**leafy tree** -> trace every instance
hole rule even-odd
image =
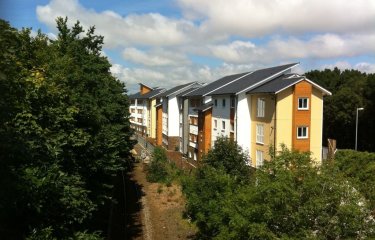
[[[344,239],[367,238],[373,237],[375,233],[375,225],[367,200],[341,173],[334,165],[317,166],[311,159],[308,153],[301,153],[290,151],[285,148],[270,161],[266,161],[264,166],[253,174],[248,182],[236,182],[235,177],[225,172],[223,168],[214,168],[207,166],[197,170],[196,174],[184,183],[184,190],[187,200],[187,213],[197,225],[202,239]]]
[[[247,180],[250,174],[249,161],[247,154],[242,149],[236,142],[229,139],[225,137],[219,137],[215,142],[214,147],[203,157],[202,161],[204,165],[210,166],[216,169],[223,169],[227,173],[233,176],[235,176],[240,180]]]
[[[160,147],[155,147],[153,154],[153,157],[151,162],[147,169],[147,180],[150,182],[166,182],[168,179],[168,167],[166,151],[164,148]]]
[[[323,135],[324,143],[328,137],[336,139],[338,148],[353,148],[355,141],[355,132],[356,108],[365,107],[364,111],[359,112],[358,148],[370,151],[375,151],[375,143],[372,138],[375,133],[375,129],[372,123],[375,121],[374,104],[375,95],[373,90],[375,85],[374,74],[368,74],[362,73],[356,70],[349,70],[341,71],[336,68],[333,70],[326,69],[322,71],[316,70],[306,73],[307,77],[332,92],[332,96],[325,97],[324,104]]]
[[[341,150],[336,153],[335,158],[335,163],[339,169],[344,175],[350,179],[350,180],[363,195],[369,200],[371,208],[375,215],[375,159],[375,153],[361,152],[350,150]]]
[[[104,206],[110,202],[114,177],[118,171],[123,169],[133,143],[130,139],[131,132],[128,119],[128,101],[124,85],[110,75],[110,65],[107,59],[101,55],[102,37],[94,35],[94,28],[90,28],[85,34],[78,22],[71,29],[67,25],[67,19],[57,18],[57,24],[59,32],[57,39],[52,41],[39,31],[36,37],[31,37],[29,28],[18,31],[10,26],[7,22],[0,20],[0,112],[0,161],[2,165],[0,172],[0,235],[7,239],[20,239],[28,236],[32,239],[69,239],[97,239],[100,235],[95,231],[104,229],[97,224],[98,214],[105,211]]]

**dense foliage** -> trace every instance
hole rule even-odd
[[[186,213],[198,226],[200,239],[347,239],[364,238],[375,235],[374,221],[371,216],[367,201],[346,179],[333,165],[316,166],[307,153],[297,153],[284,148],[272,161],[266,161],[264,166],[249,176],[249,181],[239,181],[239,171],[229,171],[225,168],[206,164],[183,183],[183,190],[187,199]],[[225,156],[226,152],[216,146],[209,155],[214,158],[207,162],[220,162]],[[244,156],[238,147],[233,145],[230,151],[237,152],[238,156]]]
[[[361,152],[350,150],[341,150],[336,153],[335,158],[335,163],[340,170],[346,176],[347,176],[360,192],[368,199],[369,199],[371,208],[375,216],[375,153]]]
[[[104,37],[95,35],[94,28],[90,28],[85,32],[78,22],[70,29],[67,25],[67,19],[57,18],[57,27],[59,32],[56,40],[51,40],[40,32],[34,37],[29,29],[19,31],[11,27],[7,22],[0,20],[0,161],[0,233],[1,239],[81,239],[99,239],[101,234],[96,232],[98,226],[108,219],[98,217],[104,205],[109,203],[111,197],[113,177],[125,166],[124,161],[128,158],[133,142],[129,139],[131,134],[128,118],[128,102],[123,84],[110,75],[110,64],[105,56],[100,55]]]
[[[166,182],[168,178],[168,173],[167,169],[168,167],[166,151],[164,148],[160,147],[155,147],[152,157],[152,160],[150,164],[147,169],[147,173],[146,177],[149,182]]]
[[[306,76],[323,87],[332,92],[332,96],[325,97],[324,104],[323,140],[330,138],[337,139],[337,148],[353,149],[355,144],[355,134],[356,108],[364,107],[364,111],[359,111],[358,123],[358,149],[375,152],[375,142],[373,138],[375,134],[375,74],[367,74],[354,70],[349,70],[341,71],[336,68],[333,70],[326,69],[322,71],[316,70],[306,73]]]

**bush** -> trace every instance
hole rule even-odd
[[[375,153],[362,152],[350,150],[341,150],[336,153],[335,158],[335,163],[345,176],[349,178],[352,183],[356,185],[357,188],[370,202],[371,207],[375,214]]]
[[[147,169],[147,175],[146,177],[149,182],[167,182],[168,177],[167,166],[167,157],[165,148],[157,147],[154,150],[153,154],[153,158],[150,164]]]
[[[194,175],[183,182],[183,191],[187,199],[186,212],[192,219],[199,229],[199,236],[203,239],[362,239],[374,237],[375,229],[374,221],[371,215],[371,211],[366,200],[341,173],[338,168],[332,165],[317,166],[307,153],[299,153],[283,148],[281,152],[270,161],[266,161],[263,167],[248,177],[247,181],[238,181],[238,171],[226,171],[233,168],[224,168],[218,161],[214,161],[216,168],[208,164],[197,170]]]

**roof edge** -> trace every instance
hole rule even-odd
[[[283,73],[287,71],[288,70],[292,69],[294,67],[299,65],[301,63],[293,63],[295,64],[283,70],[276,73],[271,76],[266,78],[261,81],[260,81],[255,84],[244,89],[239,92],[235,93],[235,95],[238,95],[244,92],[246,92],[267,82],[268,82],[268,80],[275,78],[279,76]]]

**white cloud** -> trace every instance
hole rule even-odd
[[[129,62],[136,63],[136,67],[125,67],[116,62],[111,69],[112,73],[127,84],[129,91],[137,91],[139,82],[144,82],[150,85],[169,88],[176,85],[194,81],[209,82],[230,74],[248,71],[290,62],[311,62],[318,68],[320,59],[329,59],[336,64],[326,65],[328,67],[353,68],[368,72],[375,72],[375,64],[365,62],[350,64],[346,62],[339,62],[337,58],[346,59],[364,55],[375,56],[375,0],[344,1],[340,0],[316,0],[312,1],[294,0],[231,0],[200,1],[196,0],[177,0],[183,12],[183,18],[174,18],[155,13],[146,13],[123,15],[110,10],[99,12],[82,6],[78,0],[51,0],[47,5],[37,7],[37,16],[40,22],[47,24],[51,29],[55,29],[55,19],[59,16],[68,16],[70,25],[79,20],[84,28],[95,25],[98,33],[105,37],[104,51],[114,47]],[[202,65],[194,64],[191,56],[203,57]],[[310,66],[302,65],[294,71],[301,73]],[[205,66],[206,59],[215,59],[214,64]]]
[[[339,61],[332,64],[328,64],[321,66],[321,69],[333,69],[336,67],[341,70],[349,69],[353,69],[358,70],[362,72],[371,73],[375,73],[375,65],[374,63],[362,62],[357,63],[353,65],[346,61]]]
[[[258,46],[248,41],[234,41],[228,44],[212,45],[209,48],[212,55],[225,61],[235,63],[247,63],[251,62],[256,63],[271,63],[291,59],[304,59],[309,58],[322,59],[342,57],[349,57],[358,56],[364,54],[375,54],[375,33],[367,35],[363,34],[359,35],[348,35],[326,34],[313,36],[311,39],[306,40],[302,40],[295,37],[290,37],[286,39],[275,38],[264,44]]]
[[[134,45],[167,46],[185,43],[189,39],[185,32],[190,31],[195,27],[191,22],[181,19],[171,19],[157,13],[137,14],[133,14],[123,17],[112,11],[105,11],[98,13],[93,10],[85,8],[79,4],[78,0],[53,0],[45,6],[38,6],[36,10],[38,19],[52,28],[56,26],[55,19],[59,16],[68,16],[70,24],[80,20],[82,25],[86,28],[95,25],[98,33],[105,37],[106,46],[110,47]]]
[[[277,32],[282,33],[328,32],[339,33],[366,31],[374,31],[373,25],[375,21],[375,1],[371,0],[358,0],[354,1],[332,0],[328,1],[324,0],[304,1],[300,0],[269,0],[265,1],[253,0],[234,0],[230,1],[226,0],[207,1],[195,0],[178,0],[179,3],[186,17],[194,20],[198,19],[202,21],[201,28],[211,32],[223,32],[248,37],[261,36]]]
[[[362,72],[371,73],[375,73],[375,63],[361,62],[356,64],[355,64],[354,68]]]
[[[148,66],[172,66],[185,65],[190,63],[190,60],[184,55],[180,53],[176,52],[169,51],[164,49],[154,49],[149,52],[142,51],[135,48],[126,48],[123,52],[124,59],[137,63]]]

